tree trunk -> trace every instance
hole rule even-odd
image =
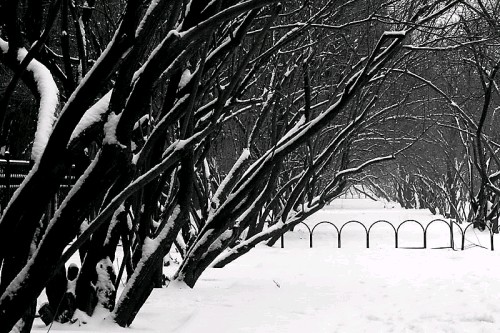
[[[137,266],[128,283],[126,288],[121,295],[116,308],[112,315],[113,318],[117,324],[123,327],[130,326],[140,309],[143,305],[153,289],[155,277],[159,274],[158,269],[163,267],[163,259],[169,252],[177,236],[184,225],[189,223],[189,207],[191,203],[192,188],[194,172],[193,154],[192,150],[181,159],[181,168],[179,172],[179,178],[180,186],[183,190],[179,194],[178,204],[167,222],[154,239],[148,238],[144,243],[142,251],[142,257]]]
[[[281,221],[269,228],[263,231],[249,239],[244,241],[219,258],[213,266],[217,268],[221,268],[247,253],[258,244],[267,240],[266,244],[273,243],[281,237],[285,233],[295,226],[304,221],[307,217],[321,209],[324,206],[317,206],[306,214],[300,213],[292,217],[285,223],[281,222]]]
[[[89,243],[76,285],[76,299],[78,308],[91,316],[93,313],[98,300],[94,285],[98,278],[97,268],[99,263],[107,258],[114,261],[120,235],[127,222],[127,212],[122,205],[113,216],[94,233]],[[120,191],[128,184],[122,180],[129,177],[126,175],[121,177],[114,185],[107,197],[111,196]],[[114,284],[114,279],[108,282]],[[114,303],[115,299],[107,301]],[[106,275],[101,275],[102,280]],[[108,274],[107,276],[111,277],[114,275]],[[107,203],[109,199],[104,202]]]
[[[162,232],[155,240],[148,239],[144,246],[152,245],[153,249],[148,246],[148,251],[153,251],[148,255],[143,255],[142,259],[138,264],[134,272],[130,278],[125,289],[122,293],[114,311],[112,317],[117,324],[123,327],[129,326],[133,321],[138,312],[150,294],[154,287],[153,280],[159,266],[163,261],[164,256],[168,253],[174,240],[182,225],[185,221],[179,215],[180,208],[177,206],[173,216],[172,216]]]
[[[35,316],[36,308],[36,301],[32,302],[31,302],[30,306],[22,317],[16,324],[11,333],[29,333],[31,332]]]
[[[90,208],[93,200],[95,191],[107,188],[116,176],[116,167],[128,165],[128,160],[123,161],[123,154],[115,150],[117,148],[105,146],[100,154],[75,186],[78,190],[73,191],[65,200],[58,210],[37,250],[29,262],[20,272],[24,277],[23,284],[10,284],[0,299],[0,332],[8,331],[15,323],[16,318],[20,318],[30,303],[37,298],[50,278],[64,249],[78,233],[79,226]]]

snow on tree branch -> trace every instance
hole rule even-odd
[[[7,42],[4,40],[0,38],[0,50],[3,54],[7,54],[9,49],[9,47],[8,42]]]
[[[235,174],[240,171],[241,167],[246,160],[250,157],[250,149],[244,148],[240,156],[231,169],[228,174],[220,185],[213,197],[212,202],[218,207],[220,203],[221,197],[222,196],[228,193],[232,189],[228,189],[229,183],[230,180],[234,179]]]
[[[75,128],[72,134],[70,139],[70,143],[84,132],[88,128],[94,124],[102,120],[103,115],[108,109],[111,96],[113,90],[111,90],[100,99],[91,107],[89,108]]]
[[[31,60],[26,69],[33,77],[39,97],[39,105],[37,126],[34,138],[31,156],[34,161],[38,161],[46,146],[55,121],[55,115],[59,102],[59,91],[50,71],[41,63],[34,59]],[[24,48],[17,49],[17,61],[21,64],[29,52]],[[0,49],[4,55],[9,51],[9,43],[0,38]]]
[[[38,120],[37,127],[34,138],[31,157],[35,162],[39,160],[46,146],[55,121],[55,115],[59,101],[59,91],[50,71],[41,63],[33,58],[26,69],[26,70],[32,74],[36,84],[40,99],[39,103]],[[17,59],[21,63],[26,56],[28,52],[26,49],[22,48],[18,50]]]
[[[116,129],[121,117],[123,113],[117,114],[113,112],[108,115],[108,116],[107,120],[104,126],[104,130],[105,136],[103,140],[104,145],[105,144],[120,144],[116,136]]]

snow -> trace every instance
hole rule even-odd
[[[401,30],[399,31],[386,31],[382,34],[385,36],[392,37],[403,37],[407,35],[408,31],[406,30]]]
[[[83,131],[95,123],[101,121],[105,113],[108,109],[112,92],[111,90],[101,98],[92,106],[87,110],[75,128],[71,136],[70,141],[72,141],[80,135],[81,135]]]
[[[9,45],[8,47],[8,42],[7,42],[4,40],[0,38],[0,49],[4,55],[5,54],[8,53]]]
[[[26,68],[27,71],[31,72],[35,81],[40,98],[39,106],[37,127],[34,138],[31,157],[34,162],[39,160],[47,144],[49,137],[52,132],[53,125],[55,121],[55,115],[59,101],[59,92],[56,84],[49,70],[45,66],[35,59],[32,59]],[[29,52],[24,48],[19,48],[17,57],[20,64]]]
[[[250,155],[250,148],[244,148],[241,153],[238,159],[234,164],[231,169],[226,176],[219,186],[212,200],[218,209],[220,201],[220,197],[224,191],[229,191],[231,190],[226,188],[230,180],[234,177],[235,173],[239,171],[243,163],[249,159]]]
[[[104,244],[108,245],[111,240],[112,234],[115,229],[116,225],[120,222],[118,219],[118,215],[126,211],[125,206],[123,203],[113,214],[108,230]]]
[[[59,101],[59,91],[50,71],[41,63],[35,59],[32,59],[26,68],[27,71],[32,73],[40,97],[37,127],[34,138],[31,157],[33,161],[37,162],[40,158],[45,148],[52,130],[55,119],[55,115]],[[17,60],[21,63],[29,52],[24,48],[20,48],[17,53]],[[0,49],[4,54],[8,52],[9,43],[0,38]]]
[[[111,112],[108,116],[107,120],[104,126],[104,130],[105,136],[103,140],[103,144],[116,145],[117,145],[124,147],[118,141],[117,137],[116,136],[116,132],[117,126],[121,117],[122,113],[118,114]]]
[[[143,28],[144,30],[144,25],[145,25],[148,19],[150,19],[150,17],[153,11],[157,6],[159,2],[159,0],[152,0],[150,4],[139,25],[136,31],[135,36],[136,38],[141,35]]]
[[[285,236],[285,248],[258,246],[249,253],[222,269],[209,268],[203,275],[194,289],[173,282],[165,289],[155,289],[131,327],[125,330],[106,323],[77,326],[54,324],[51,331],[120,332],[136,333],[155,332],[284,332],[288,333],[323,332],[499,332],[500,310],[498,284],[500,252],[470,246],[474,243],[487,245],[489,235],[470,229],[467,233],[468,245],[465,251],[432,248],[446,246],[449,242],[449,233],[445,224],[435,223],[429,229],[427,249],[394,248],[394,234],[388,225],[378,224],[373,230],[370,248],[366,249],[364,232],[361,226],[352,224],[342,233],[342,248],[337,248],[335,231],[327,225],[322,225],[314,231],[314,248],[309,248],[309,235],[305,227],[300,226]],[[437,217],[424,210],[403,210],[393,204],[376,202],[365,199],[344,199],[336,201],[307,220],[309,227],[326,220],[336,223],[339,227],[349,220],[357,220],[368,226],[375,221],[383,219],[397,224],[408,219],[414,219],[426,224]],[[414,225],[405,225],[401,230],[401,247],[422,246],[422,231]],[[37,318],[33,332],[46,332],[47,328]]]
[[[156,48],[152,50],[148,58],[145,62],[134,74],[132,80],[134,82],[138,81],[142,74],[146,69],[152,60],[153,59],[158,56],[157,54],[165,45],[165,43],[169,42],[171,38],[173,38],[178,39],[182,37],[182,35],[179,31],[175,30],[170,30],[167,34],[165,38],[163,40]]]
[[[306,123],[306,119],[305,116],[301,116],[297,123],[294,126],[294,127],[287,132],[282,139],[280,139],[279,143],[283,144],[284,143],[291,137],[295,135],[300,130],[301,130]]]
[[[115,274],[113,271],[109,273],[108,269],[113,270],[113,265],[109,257],[107,257],[99,261],[96,266],[97,280],[94,286],[96,291],[97,299],[97,307],[101,307],[104,309],[108,310],[108,311],[103,311],[104,313],[109,311],[114,304],[109,302],[110,295],[115,293],[115,288],[111,280],[110,275]]]
[[[147,114],[145,115],[144,115],[140,118],[136,122],[134,125],[133,129],[134,131],[140,127],[141,127],[146,123],[150,121],[150,116],[151,115]]]
[[[179,90],[185,87],[191,80],[193,76],[189,69],[185,69],[182,74],[179,84],[178,88]]]

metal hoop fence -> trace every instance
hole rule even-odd
[[[429,222],[426,226],[417,220],[410,219],[402,221],[396,228],[394,224],[386,220],[378,220],[374,222],[368,227],[360,221],[355,220],[351,220],[345,223],[339,228],[335,223],[328,221],[322,221],[315,224],[312,228],[304,222],[300,222],[298,225],[306,226],[305,227],[309,234],[309,247],[313,249],[314,239],[314,234],[317,228],[321,225],[327,225],[331,227],[336,231],[338,248],[342,248],[342,232],[350,225],[361,225],[365,238],[366,244],[366,248],[370,248],[370,237],[373,227],[378,224],[384,224],[389,225],[394,233],[394,240],[395,248],[399,248],[400,246],[399,240],[401,227],[406,224],[416,224],[422,231],[423,250],[428,247],[428,232],[431,225],[439,223],[443,223],[447,225],[449,232],[449,245],[440,248],[455,248],[455,237],[454,232],[459,232],[459,236],[461,239],[461,250],[465,249],[466,232],[474,225],[471,223],[467,225],[463,228],[460,224],[455,221],[449,221],[441,219],[435,219]],[[494,231],[490,226],[485,225],[489,232],[490,249],[494,252]],[[281,248],[284,248],[285,244],[285,233],[281,237]]]

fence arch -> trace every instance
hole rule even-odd
[[[310,246],[312,249],[311,236],[311,228],[304,222],[302,221],[291,227],[290,228],[288,231],[289,231],[299,225],[304,225],[308,231],[309,235]],[[282,234],[280,238],[281,240],[281,248],[284,248],[285,239],[284,238],[284,234],[286,234],[286,232]]]
[[[337,244],[340,249],[340,232],[338,228],[334,223],[327,221],[321,221],[314,226],[310,232],[310,248],[314,247],[313,246],[313,235],[316,228],[320,225],[325,224],[333,226],[337,233]]]
[[[489,230],[490,234],[490,247],[491,251],[494,251],[494,235],[493,231],[490,226],[486,225],[484,226]],[[465,237],[467,230],[475,224],[471,223],[470,224],[466,226],[464,230],[462,232],[462,244],[461,249],[464,250],[465,248]]]
[[[362,226],[365,232],[366,237],[366,241],[367,247],[369,247],[368,232],[368,230],[364,224],[359,221],[353,220],[351,220],[347,222],[340,228],[339,235],[339,246],[337,247],[341,248],[341,235],[343,230],[347,225],[352,224],[358,224]]]
[[[449,229],[450,233],[450,248],[453,248],[453,230],[452,223],[449,222],[442,219],[435,219],[431,221],[430,221],[425,228],[424,233],[424,248],[427,248],[427,236],[429,227],[436,222],[445,223]]]
[[[309,235],[309,245],[311,249],[312,247],[312,231],[310,227],[305,222],[301,222],[298,224],[297,225],[303,224],[301,225],[305,225],[308,231]]]
[[[387,224],[392,228],[394,232],[395,242],[395,248],[398,248],[398,234],[396,229],[393,224],[386,220],[378,220],[371,224],[367,232],[367,248],[369,248],[370,237],[370,233],[373,227],[377,224]]]
[[[416,224],[421,227],[422,233],[422,234],[424,246],[425,249],[425,242],[426,244],[425,237],[425,229],[423,225],[418,221],[413,219],[409,219],[404,221],[399,224],[396,230],[398,241],[398,249],[399,247],[399,243],[400,229],[404,224],[408,224],[412,223]]]

